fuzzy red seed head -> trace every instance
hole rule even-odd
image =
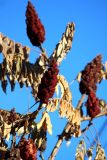
[[[97,85],[96,85],[99,80],[101,75],[102,64],[101,60],[102,62],[102,57],[103,56],[99,55],[93,59],[92,62],[88,63],[82,72],[82,79],[79,86],[80,91],[82,94],[86,93],[84,94],[89,94],[90,92],[90,91],[94,90],[92,91],[96,91],[97,87]]]
[[[27,34],[32,44],[32,45],[37,46],[39,46],[44,42],[45,38],[45,31],[44,27],[41,22],[38,16],[38,14],[37,14],[35,9],[30,1],[29,1],[27,6],[26,13],[26,23],[27,27],[26,31],[27,29]]]
[[[92,118],[93,118],[98,115],[101,111],[100,109],[99,100],[96,96],[95,92],[90,92],[90,95],[89,93],[88,98],[86,104],[87,110],[87,114]]]
[[[41,82],[38,88],[38,92],[37,96],[40,100],[41,102],[47,104],[50,98],[52,98],[52,97],[54,94],[55,88],[57,84],[58,80],[57,81],[57,76],[59,71],[57,67],[56,61],[54,60],[53,60],[50,65],[50,66],[46,72],[45,71],[43,78],[42,76]]]
[[[19,144],[20,154],[22,159],[27,160],[37,160],[36,156],[37,152],[37,150],[32,140],[31,139],[27,140],[24,138],[24,140],[23,138]]]

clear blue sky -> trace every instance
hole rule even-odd
[[[76,1],[70,0],[56,0],[52,1],[48,0],[32,0],[31,2],[33,3],[46,30],[46,40],[43,45],[49,55],[54,51],[55,46],[61,38],[62,34],[65,30],[67,23],[73,21],[75,24],[75,32],[72,49],[67,57],[61,64],[60,69],[60,73],[64,74],[69,83],[75,78],[79,71],[83,69],[87,62],[91,61],[97,54],[101,53],[103,56],[103,61],[107,60],[107,0],[74,0]],[[12,1],[6,0],[0,0],[0,31],[12,39],[25,45],[27,45],[32,48],[35,48],[31,45],[26,33],[25,17],[25,13],[27,2],[27,0],[10,0]],[[30,88],[26,89],[25,86],[21,91],[18,85],[17,85],[13,93],[10,92],[10,85],[8,88],[7,94],[6,96],[0,88],[0,95],[1,99],[0,103],[0,107],[6,109],[11,109],[12,107],[16,107],[16,111],[24,113],[27,109],[28,104],[29,102],[31,106],[34,102],[34,100],[30,94],[31,90]],[[58,114],[52,114],[53,129],[53,133],[52,137],[48,136],[49,138],[48,146],[48,150],[45,154],[44,153],[46,160],[57,139],[56,133],[60,134],[63,127],[66,122],[59,119]],[[72,138],[70,148],[66,148],[65,142],[62,146],[55,160],[73,160],[74,158],[76,144],[78,143],[78,140]],[[72,91],[73,97],[73,105],[76,105],[80,96],[77,82],[75,82],[70,86]],[[107,102],[107,96],[106,90],[107,82],[103,82],[99,88],[97,94],[100,98],[104,97]],[[38,57],[38,53],[31,51],[30,58],[31,62],[34,62],[37,57]],[[95,121],[96,127],[99,131],[105,118],[98,120],[100,121]],[[101,136],[101,141],[104,146],[106,145],[106,156],[107,154],[107,146],[104,138],[105,134],[103,133]],[[0,61],[2,57],[0,54]],[[107,131],[107,126],[105,126],[105,127]]]

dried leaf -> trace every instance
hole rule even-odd
[[[95,160],[106,160],[106,157],[105,152],[101,145],[102,144],[97,144],[96,153],[96,155]]]
[[[59,85],[58,82],[55,88],[55,91],[58,99],[59,93]]]
[[[48,133],[52,135],[52,124],[50,118],[49,114],[48,116],[47,114],[46,120],[47,126],[47,131],[50,132]]]
[[[69,131],[72,136],[77,137],[81,136],[81,128],[80,130],[81,120],[80,111],[77,109],[76,108],[73,112],[73,113],[69,120],[71,124],[71,127]]]
[[[59,84],[61,92],[61,97],[60,95],[61,99],[64,95],[64,87],[62,83],[61,84],[59,80]]]
[[[4,127],[0,128],[0,133],[2,136],[3,137],[8,141],[9,141],[11,129],[12,125],[10,124],[9,126],[8,124],[4,122],[3,126]]]
[[[81,115],[79,110],[77,108],[76,110],[75,108],[74,113],[71,119],[72,123],[76,123],[78,125],[82,124],[81,123]]]
[[[49,134],[52,134],[52,126],[49,114],[46,112],[44,112],[42,118],[38,124],[37,123],[37,128],[38,130],[42,128],[43,126],[44,128],[44,122],[45,122],[47,126],[46,125],[47,129],[47,132],[48,130]]]
[[[24,127],[20,127],[22,128],[18,129],[18,133],[17,131],[18,135],[19,136],[24,133]]]
[[[43,140],[43,138],[40,138],[38,142],[38,148],[40,148],[42,144]]]
[[[65,117],[69,119],[71,117],[72,117],[73,112],[71,111],[73,111],[72,102],[72,96],[68,83],[65,79],[64,76],[60,75],[58,75],[58,83],[61,89],[61,98],[59,112],[61,117]]]
[[[75,160],[84,160],[84,159],[86,152],[86,146],[84,141],[82,139],[79,143],[79,145],[77,146],[75,158],[77,159]]]
[[[75,27],[75,24],[73,23],[69,23],[66,28],[65,33],[63,33],[62,37],[58,44],[57,44],[55,49],[53,53],[50,58],[51,59],[49,60],[56,59],[58,66],[60,64],[63,59],[64,59],[71,47],[73,39]]]
[[[59,113],[62,118],[66,117],[66,118],[70,120],[74,114],[74,108],[72,107],[71,103],[66,100],[62,100],[64,99],[60,100],[60,104]]]
[[[17,57],[16,68],[16,72],[18,75],[21,71],[21,57]]]
[[[82,73],[81,72],[77,75],[76,79],[79,83],[81,80]]]
[[[107,74],[107,60],[104,65],[105,67],[105,71]]]
[[[99,106],[100,106],[102,112],[107,111],[107,105],[105,101],[104,100],[100,100],[99,102]]]
[[[94,147],[93,146],[89,148],[86,152],[86,154],[88,158],[88,160],[92,160],[93,152]]]
[[[47,106],[46,107],[47,111],[49,112],[53,112],[57,110],[58,109],[59,99],[55,98],[56,99],[53,99],[49,101]]]
[[[60,75],[58,75],[58,83],[61,89],[61,98],[70,102],[72,101],[72,96],[68,83],[65,79],[64,76]]]

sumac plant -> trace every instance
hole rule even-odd
[[[1,33],[0,34],[0,51],[4,58],[3,59],[2,63],[0,63],[0,78],[2,91],[6,93],[7,86],[9,83],[11,87],[11,91],[14,91],[16,83],[18,83],[21,89],[24,86],[31,87],[32,91],[32,96],[34,97],[35,103],[34,105],[29,108],[29,109],[33,107],[34,111],[29,113],[23,114],[17,113],[15,108],[10,109],[10,111],[2,109],[0,109],[0,159],[17,160],[35,160],[40,159],[44,160],[44,154],[47,149],[47,144],[48,138],[47,133],[52,134],[52,128],[51,115],[56,111],[59,115],[59,119],[65,118],[67,122],[60,135],[56,135],[58,139],[52,151],[46,159],[53,160],[56,158],[59,149],[64,141],[69,141],[73,138],[79,138],[79,143],[76,150],[75,157],[76,160],[83,160],[86,158],[93,159],[93,152],[95,160],[106,160],[105,152],[99,140],[88,147],[87,147],[83,134],[88,139],[87,135],[87,130],[91,130],[94,126],[93,118],[102,116],[107,115],[107,106],[105,101],[97,96],[98,84],[100,85],[102,81],[107,79],[107,63],[103,63],[103,58],[101,54],[99,54],[80,71],[75,79],[78,83],[78,91],[81,95],[81,99],[77,101],[77,106],[74,107],[72,101],[72,95],[71,90],[69,84],[63,75],[60,74],[60,65],[62,61],[66,56],[68,52],[71,48],[74,35],[75,28],[75,24],[72,22],[68,23],[60,41],[59,41],[50,57],[47,54],[45,50],[42,45],[45,40],[45,28],[42,23],[38,16],[37,12],[31,1],[28,1],[25,14],[26,16],[25,23],[26,21],[26,34],[34,47],[37,46],[41,53],[39,57],[36,60],[34,64],[29,61],[30,48],[15,42],[8,37]],[[84,121],[88,121],[86,128],[81,127]],[[40,118],[38,123],[38,114]],[[57,95],[59,91],[59,97]],[[36,104],[38,108],[35,107]]]

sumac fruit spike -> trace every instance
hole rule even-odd
[[[36,156],[37,152],[37,150],[33,142],[33,140],[29,139],[30,140],[26,140],[24,137],[19,144],[19,147],[18,147],[20,150],[20,155],[22,159],[27,160],[37,160]]]
[[[86,104],[87,110],[87,114],[92,118],[96,117],[101,111],[100,108],[100,103],[98,102],[100,102],[98,98],[96,96],[95,92],[91,91],[88,96],[88,98]]]
[[[57,83],[58,82],[57,77],[59,71],[57,67],[57,64],[55,60],[52,60],[50,67],[48,69],[44,74],[44,75],[41,80],[41,83],[39,84],[37,97],[39,98],[41,102],[47,104],[49,99],[52,98],[53,94],[54,95],[55,88]]]
[[[27,27],[26,31],[27,29],[27,34],[32,44],[32,45],[37,46],[42,46],[40,45],[44,42],[45,38],[45,30],[43,25],[42,24],[34,7],[30,1],[28,1],[28,3],[26,11],[26,23]]]
[[[102,61],[101,63],[102,59],[102,56],[100,55],[96,56],[92,61],[93,62],[88,63],[85,68],[82,72],[81,81],[79,85],[80,92],[83,94],[86,93],[84,94],[89,94],[91,90],[96,91],[97,87],[97,85],[96,85],[99,80],[101,76],[101,70],[103,66],[102,65]]]

